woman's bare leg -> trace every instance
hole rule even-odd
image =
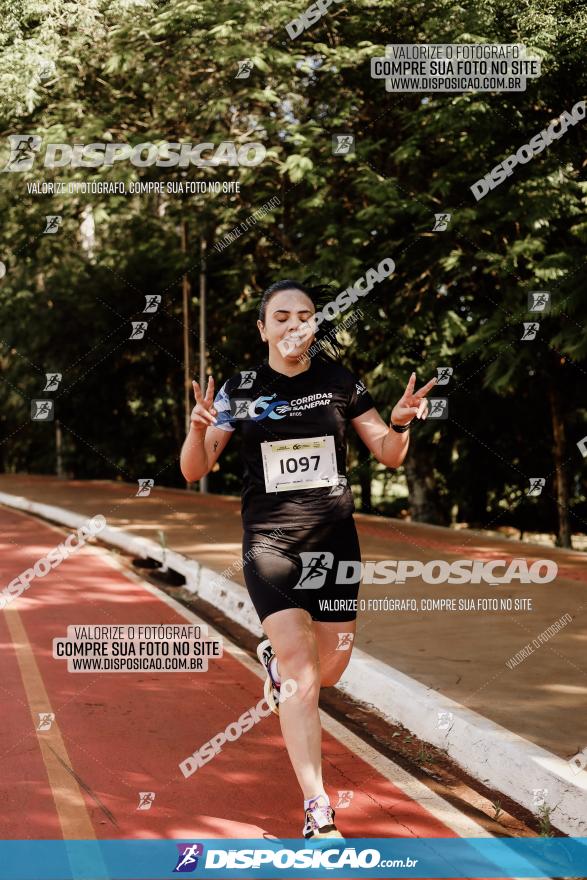
[[[284,740],[292,765],[305,799],[309,799],[324,792],[321,763],[321,729],[318,707],[320,684],[320,661],[316,635],[310,614],[302,609],[284,609],[267,616],[263,621],[263,627],[270,641],[277,658],[280,682],[293,679],[297,686],[295,693],[279,704],[279,716]]]
[[[295,693],[280,704],[279,714],[284,741],[295,773],[305,798],[308,799],[324,791],[322,776],[321,729],[318,706],[320,687],[333,685],[339,680],[350,659],[356,625],[355,621],[336,623],[312,621],[310,614],[302,609],[286,609],[269,615],[262,623],[277,658],[280,680],[294,679],[297,686]]]
[[[342,675],[350,660],[352,652],[356,627],[356,620],[342,622],[329,622],[313,621],[318,649],[321,674],[321,686],[332,686],[336,684]]]

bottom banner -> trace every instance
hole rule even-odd
[[[316,841],[267,839],[48,841],[0,841],[0,880],[158,880],[184,874],[207,878],[315,878],[327,876],[334,878],[537,878],[553,877],[580,878],[587,876],[587,838],[563,838],[526,839],[366,838]]]

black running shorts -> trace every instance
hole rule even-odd
[[[253,530],[245,529],[243,537],[243,569],[246,586],[261,623],[269,614],[288,608],[302,608],[309,612],[313,619],[319,621],[346,622],[356,618],[359,587],[361,554],[354,519],[350,516],[345,519],[307,528]]]

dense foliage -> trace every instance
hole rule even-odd
[[[274,279],[313,276],[342,290],[385,256],[394,258],[397,272],[361,303],[365,318],[344,336],[346,364],[361,374],[386,419],[413,368],[423,383],[445,365],[455,371],[448,386],[449,418],[418,427],[404,471],[413,517],[442,524],[455,519],[479,526],[554,530],[568,547],[570,531],[584,531],[587,518],[585,462],[576,444],[587,432],[583,386],[587,350],[585,297],[581,295],[587,237],[584,123],[580,122],[477,203],[468,187],[587,94],[584,58],[587,8],[574,0],[499,0],[461,5],[448,1],[363,0],[331,5],[323,18],[292,41],[285,28],[305,3],[189,0],[1,0],[0,160],[7,161],[9,135],[38,134],[45,144],[261,141],[268,152],[258,167],[137,168],[125,161],[108,168],[43,168],[38,160],[30,171],[2,174],[0,259],[7,268],[0,285],[0,470],[55,471],[55,424],[30,421],[30,399],[53,396],[62,433],[65,470],[79,478],[153,478],[160,484],[182,486],[177,458],[184,434],[182,278],[190,284],[192,371],[197,369],[200,270],[204,268],[207,288],[207,364],[218,383],[263,354],[255,325],[258,296]],[[431,94],[386,92],[383,80],[371,78],[370,61],[390,43],[521,42],[542,59],[542,74],[522,92]],[[26,183],[42,181],[238,180],[241,193],[185,195],[29,195]],[[352,449],[352,481],[361,488],[364,508],[393,513],[407,505],[357,443]],[[552,305],[535,340],[521,341],[529,290],[551,291]],[[226,493],[238,491],[237,443],[231,445],[209,489]],[[279,203],[223,250],[213,245],[277,195]],[[146,294],[163,297],[142,341],[129,339],[131,321],[143,320]],[[355,134],[355,152],[334,155],[331,138],[337,133]],[[64,374],[58,392],[42,394],[47,371]],[[530,477],[547,479],[540,497],[527,496]],[[451,213],[447,231],[433,232],[434,214]],[[63,217],[58,233],[44,234],[47,214]],[[238,76],[240,62],[250,59],[250,76]],[[207,243],[205,268],[201,266],[200,239]],[[187,232],[187,252],[182,251],[182,226]]]

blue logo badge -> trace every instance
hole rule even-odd
[[[255,414],[252,420],[260,420],[268,417],[272,419],[280,419],[285,417],[291,408],[288,402],[284,400],[275,400],[276,394],[269,396],[262,396],[256,399],[252,404],[251,409]],[[257,412],[259,408],[263,411]]]
[[[189,844],[183,843],[181,844],[176,844],[178,851],[178,856],[177,863],[173,871],[178,873],[193,872],[197,868],[198,860],[203,854],[204,848],[201,843],[191,843]]]

